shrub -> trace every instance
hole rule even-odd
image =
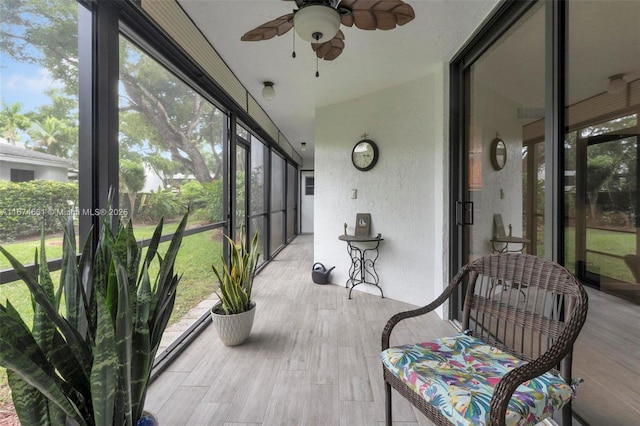
[[[70,183],[46,180],[36,180],[25,182],[18,182],[0,181],[0,241],[11,241],[18,238],[39,235],[43,224],[46,235],[64,230],[64,223],[67,217],[78,203],[78,186],[76,182]]]
[[[196,181],[191,181],[182,185],[180,189],[180,195],[184,202],[192,209],[198,209],[206,207],[207,191],[205,188],[200,182]]]
[[[223,209],[222,188],[222,180],[217,179],[212,182],[202,184],[197,181],[193,181],[183,184],[181,189],[180,196],[184,203],[189,205],[193,212],[193,216],[208,223],[215,223],[223,220],[222,213]]]
[[[180,214],[183,214],[186,209],[186,207],[173,191],[169,189],[166,190],[160,189],[158,191],[143,195],[138,213],[140,213],[140,219],[156,221],[163,217],[169,219],[174,218]]]

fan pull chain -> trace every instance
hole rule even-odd
[[[295,30],[294,28],[293,35],[293,45],[292,58],[296,58],[295,47]]]
[[[318,77],[319,77],[318,64],[319,60],[317,56],[316,57],[316,71],[315,76]]]

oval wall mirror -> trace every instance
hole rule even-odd
[[[499,138],[495,138],[491,143],[490,153],[491,159],[491,163],[493,167],[496,171],[501,170],[505,166],[507,158],[507,152],[505,142]]]

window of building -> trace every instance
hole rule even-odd
[[[34,180],[34,171],[32,170],[18,169],[14,169],[12,168],[10,172],[11,174],[10,178],[11,182],[26,182]]]
[[[305,195],[309,195],[313,196],[314,194],[314,177],[305,177]]]

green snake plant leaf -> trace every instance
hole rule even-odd
[[[55,326],[47,317],[42,307],[38,304],[34,302],[34,317],[32,329],[32,333],[35,340],[42,350],[46,353],[52,349]],[[44,227],[42,230],[39,257],[35,264],[39,283],[47,296],[51,304],[55,307],[55,297],[53,283],[49,271],[46,256],[45,248]],[[36,258],[38,252],[36,249]]]
[[[70,227],[68,222],[63,239],[63,253],[61,269],[61,287],[63,288],[67,321],[74,327],[78,329],[80,313],[79,300],[77,292],[77,284],[78,280],[76,262],[75,236],[75,232],[72,225]]]
[[[130,282],[131,287],[135,288],[137,277],[138,269],[140,262],[141,254],[141,250],[136,239],[134,235],[133,226],[131,220],[129,220],[125,229],[125,234],[127,237],[128,248],[127,253],[127,264],[128,270],[127,270]]]
[[[75,230],[69,231],[68,228],[70,225],[70,219],[71,221],[71,226],[73,226],[73,219],[71,215],[67,220],[66,225],[65,231],[63,237],[63,247],[62,260],[60,274],[61,279],[60,284],[62,284],[68,268],[67,253],[65,253],[67,249],[65,240],[68,239],[70,234],[73,233],[75,243]],[[65,285],[59,285],[56,293],[55,304],[57,310],[59,310],[60,304],[63,300],[63,296],[65,289]],[[42,238],[42,243],[44,243],[44,238]],[[74,252],[76,247],[73,247]]]
[[[0,251],[8,259],[16,273],[26,284],[31,293],[34,306],[34,335],[26,326],[10,303],[5,307],[0,304],[0,364],[12,371],[10,379],[16,407],[25,412],[23,424],[54,425],[68,424],[90,425],[132,425],[141,416],[154,359],[175,303],[176,292],[180,277],[174,273],[174,266],[187,221],[186,214],[174,234],[164,257],[158,253],[162,232],[162,220],[156,229],[143,259],[141,246],[136,242],[131,223],[119,225],[115,236],[110,223],[105,220],[95,250],[89,237],[78,258],[76,252],[75,233],[68,228],[63,244],[63,257],[60,283],[56,292],[50,277],[43,246],[39,257],[36,251],[33,274],[0,246]],[[150,264],[158,258],[159,272],[152,279],[149,275]],[[62,301],[65,300],[64,314],[59,313]]]
[[[34,317],[32,329],[32,336],[49,361],[55,368],[58,374],[66,380],[76,392],[68,392],[67,396],[77,407],[81,412],[84,408],[84,400],[91,394],[81,367],[74,359],[74,355],[56,328],[54,323],[48,318],[43,307],[39,303],[34,303]],[[41,237],[39,258],[36,251],[36,260],[35,264],[39,283],[47,296],[50,303],[55,307],[60,307],[55,295],[53,283],[49,271],[46,257],[44,233]],[[17,387],[22,386],[17,379],[12,382]],[[48,410],[55,416],[55,407]],[[63,275],[60,281],[64,281]]]
[[[151,319],[155,318],[155,311],[164,304],[172,291],[172,288],[166,288],[172,284],[173,268],[182,241],[182,237],[187,224],[189,212],[187,212],[182,219],[177,228],[172,238],[168,249],[163,257],[158,256],[161,259],[160,264],[160,268],[158,275],[156,293],[158,297],[154,304],[151,307]]]
[[[178,226],[171,240],[164,257],[157,254],[160,264],[160,268],[156,279],[155,288],[150,302],[149,313],[150,344],[154,356],[165,328],[168,323],[175,302],[177,286],[181,277],[174,275],[174,266],[182,240],[183,235],[188,221],[189,211],[183,217]],[[161,230],[162,222],[156,228]]]
[[[85,337],[88,329],[88,305],[85,294],[81,276],[82,270],[79,270],[76,249],[76,239],[72,216],[70,216],[67,221],[63,239],[63,251],[60,287],[64,289],[66,315],[64,316],[74,328],[78,331],[81,336]]]
[[[118,365],[116,351],[116,340],[114,328],[110,313],[107,311],[104,297],[101,292],[96,292],[97,310],[97,323],[94,359],[91,374],[91,392],[95,424],[98,425],[114,425],[114,411],[118,371]]]
[[[255,232],[251,242],[250,249],[248,256],[248,261],[249,263],[247,269],[246,286],[247,294],[251,295],[256,269],[259,261],[260,255],[258,252],[258,247],[259,239],[258,232]]]
[[[14,407],[19,416],[20,420],[23,424],[53,425],[65,423],[66,415],[62,409],[52,402],[36,388],[27,383],[19,374],[9,368],[7,371],[7,380],[12,392]],[[11,303],[7,301],[6,311],[8,315],[16,321],[20,326],[19,330],[23,333],[27,328],[22,319]],[[27,343],[29,339],[23,334],[21,340]],[[42,362],[41,357],[38,361]]]
[[[78,329],[79,333],[84,336],[90,347],[94,339],[97,321],[96,315],[91,305],[92,294],[94,290],[93,260],[92,240],[93,229],[91,229],[88,234],[87,238],[81,252],[80,257],[77,263],[78,267],[80,280],[78,284],[83,295],[83,299],[85,304],[86,323],[81,325],[86,326],[86,330]]]
[[[145,256],[144,265],[145,263],[148,267],[152,261],[156,256],[162,234],[163,224],[164,222],[162,217],[159,222],[155,229],[152,237],[149,242]]]
[[[56,331],[54,338],[53,349],[47,353],[48,358],[51,364],[55,367],[58,374],[70,387],[74,391],[66,393],[68,397],[77,408],[80,413],[91,413],[91,391],[90,384],[87,380],[82,369],[74,359],[73,354],[60,333]]]
[[[21,319],[16,318],[17,314],[11,305],[7,302],[7,308],[0,305],[0,364],[8,370],[13,370],[23,380],[61,408],[66,414],[82,424],[84,423],[76,408],[72,405],[61,387],[60,380],[55,373],[53,368]],[[23,399],[28,398],[19,393],[20,389],[17,389],[14,398]],[[16,407],[24,404],[20,401]]]
[[[8,383],[12,391],[14,408],[19,415],[20,422],[25,425],[54,426],[65,424],[67,416],[64,411],[50,401],[45,395],[22,379],[18,374],[11,370],[7,370],[7,375]]]
[[[122,258],[122,243],[118,244],[115,237],[111,232],[107,225],[106,219],[103,224],[103,229],[101,233],[100,245],[102,257],[101,262],[104,263],[106,271],[105,281],[106,295],[106,305],[111,315],[114,322],[116,321],[119,288],[116,269],[116,260]]]
[[[0,245],[0,250],[11,264],[16,273],[28,287],[36,303],[41,306],[47,317],[60,331],[64,336],[74,358],[81,368],[83,373],[88,381],[92,356],[89,348],[76,330],[62,317],[58,313],[49,301],[49,297],[44,290],[38,283],[35,277],[16,259],[2,247]]]
[[[151,331],[150,342],[154,354],[158,347],[164,330],[168,322],[175,303],[177,285],[182,277],[174,275],[170,277],[170,282],[166,286],[168,293],[157,310],[154,317],[150,317],[150,327]]]
[[[131,384],[132,336],[132,312],[129,298],[127,270],[118,257],[114,257],[114,264],[117,278],[118,292],[118,296],[115,323],[115,345],[118,363],[119,393],[118,402],[122,402],[122,410],[124,423],[132,426],[133,422]],[[118,416],[114,420],[119,421]]]
[[[108,256],[104,253],[106,248],[102,245],[98,245],[96,248],[96,255],[95,253],[92,269],[93,275],[92,279],[93,285],[89,299],[89,307],[91,327],[94,331],[97,324],[96,309],[96,298],[95,293],[99,291],[104,295],[107,294],[107,290],[109,277],[109,271],[110,263],[106,261]],[[105,300],[106,306],[109,306],[108,302]]]
[[[109,248],[111,255],[109,266],[109,275],[107,283],[107,304],[114,320],[118,309],[120,291],[126,291],[130,295],[128,274],[129,266],[126,259],[129,255],[129,242],[127,233],[125,228],[120,225],[115,235],[104,239],[109,242]],[[123,266],[127,283],[121,283],[118,276],[117,265]],[[107,222],[106,219],[103,225],[103,233],[110,234],[110,230],[105,226]],[[127,300],[131,299],[129,296]]]
[[[138,273],[141,255],[141,251],[135,238],[131,220],[129,220],[126,226],[119,229],[118,238],[120,238],[120,234],[124,235],[123,240],[126,245],[126,256],[124,265],[126,269],[128,281],[127,286],[129,294],[129,301],[131,305],[131,313],[134,318],[136,314],[136,298]]]
[[[146,261],[142,266],[141,278],[138,290],[137,299],[136,315],[133,335],[132,336],[133,356],[131,369],[132,383],[131,389],[133,404],[132,410],[136,419],[141,416],[146,393],[146,389],[153,363],[150,340],[149,319],[149,307],[151,300],[151,290],[147,264]]]
[[[218,281],[218,288],[216,292],[220,300],[220,307],[225,314],[235,314],[247,311],[251,308],[251,295],[253,283],[253,279],[259,257],[258,251],[258,233],[255,233],[250,245],[250,249],[247,251],[242,243],[237,243],[226,235],[225,238],[229,245],[229,263],[227,264],[222,257],[222,266],[220,270],[213,265],[212,268]],[[241,237],[241,241],[244,241],[244,237]]]

